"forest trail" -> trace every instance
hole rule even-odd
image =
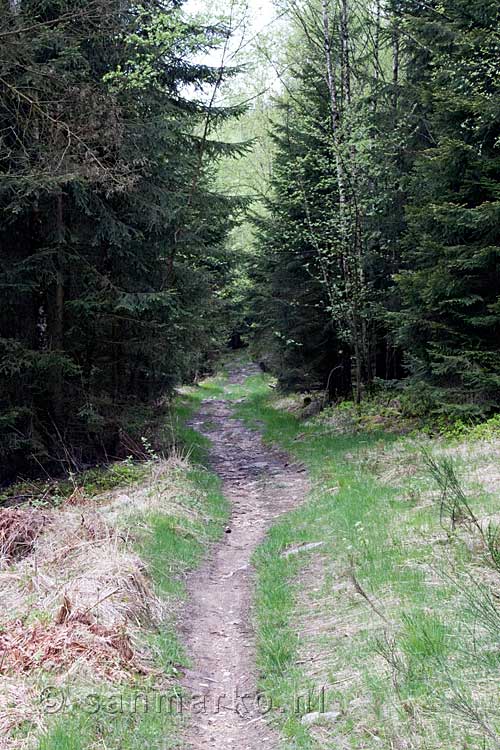
[[[183,684],[192,696],[185,747],[221,750],[275,750],[279,745],[279,739],[266,722],[267,700],[257,695],[256,651],[252,620],[252,608],[254,577],[251,562],[252,555],[275,519],[301,502],[307,491],[307,479],[303,468],[290,464],[285,454],[266,446],[258,435],[232,416],[229,400],[206,400],[192,425],[211,440],[211,465],[222,479],[224,492],[231,504],[231,522],[224,540],[215,548],[209,560],[192,578],[189,587],[189,604],[184,621],[184,641],[193,666],[186,674]],[[257,373],[259,369],[251,365],[232,370],[229,383],[243,383],[246,377]]]

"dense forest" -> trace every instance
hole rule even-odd
[[[237,2],[210,20],[188,14],[180,0],[2,0],[0,28],[0,475],[3,480],[44,469],[54,473],[129,454],[139,440],[152,407],[158,408],[178,384],[194,380],[230,341],[245,340],[286,389],[317,390],[359,403],[382,387],[395,390],[413,414],[477,420],[500,409],[500,11],[497,0],[282,0],[278,41],[251,47],[260,67],[277,68],[277,80],[269,86],[232,50]]]
[[[267,202],[267,213],[259,223],[259,262],[255,280],[259,298],[256,316],[257,330],[275,356],[283,385],[305,387],[328,383],[331,397],[353,393],[358,402],[379,381],[404,380],[410,404],[423,411],[441,409],[452,415],[478,416],[498,407],[500,395],[499,244],[500,240],[499,167],[500,108],[499,45],[500,14],[497,2],[451,0],[441,3],[406,0],[365,4],[342,0],[291,6],[294,34],[289,70],[273,125],[275,153],[271,195]]]
[[[232,205],[214,186],[213,171],[221,156],[238,149],[210,138],[219,121],[238,113],[216,107],[196,95],[207,85],[216,90],[231,72],[193,63],[195,56],[223,43],[227,33],[223,26],[199,27],[184,18],[178,1],[125,3],[113,0],[24,2],[3,4],[0,32],[1,204],[0,239],[2,256],[0,318],[0,472],[8,475],[41,465],[78,467],[98,457],[128,455],[127,435],[144,416],[141,407],[169,394],[175,384],[193,377],[209,353],[220,348],[228,334],[216,293],[225,283],[230,263],[224,241],[232,223]]]

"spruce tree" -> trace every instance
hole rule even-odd
[[[403,268],[398,280],[403,309],[396,321],[398,338],[406,353],[408,363],[416,380],[427,386],[431,408],[455,415],[477,416],[500,405],[500,309],[499,305],[500,275],[500,79],[498,65],[500,49],[498,4],[490,0],[452,1],[437,5],[406,4],[408,31],[414,41],[410,43],[408,65],[412,72],[410,80],[416,103],[418,153],[411,178],[407,214],[409,228],[404,243]],[[422,56],[425,49],[426,66],[415,66]]]
[[[196,54],[218,43],[226,30],[199,27],[183,16],[179,1],[125,3],[110,0],[43,2],[20,1],[2,15],[0,66],[0,243],[2,255],[0,317],[0,418],[2,427],[0,473],[34,468],[41,463],[56,469],[73,464],[78,467],[101,456],[118,456],[127,449],[121,444],[136,409],[171,391],[172,386],[201,367],[205,356],[220,345],[226,335],[216,291],[225,283],[230,264],[224,242],[230,223],[227,198],[216,192],[210,170],[217,159],[238,149],[218,142],[214,132],[220,119],[235,113],[211,107],[191,93],[219,82],[224,72],[193,62]]]

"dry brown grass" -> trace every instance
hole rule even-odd
[[[31,554],[0,572],[0,625],[4,625],[4,618],[22,620],[30,619],[35,612],[41,620],[54,621],[65,597],[69,599],[77,610],[92,613],[98,622],[109,627],[128,625],[156,625],[162,618],[162,606],[154,594],[142,562],[131,550],[126,536],[106,522],[105,518],[96,510],[74,508],[70,510],[54,511],[49,525],[33,546]]]
[[[41,511],[25,507],[0,513],[0,535],[3,565],[0,569],[0,672],[3,688],[0,695],[0,750],[30,746],[30,742],[15,745],[9,738],[14,728],[27,720],[35,730],[44,726],[36,687],[43,675],[51,674],[62,685],[76,681],[130,682],[134,675],[152,674],[152,656],[145,644],[144,631],[155,631],[165,622],[172,604],[156,596],[149,572],[134,550],[130,529],[144,531],[147,527],[147,513],[160,513],[197,518],[197,511],[181,501],[184,494],[192,489],[186,485],[187,459],[177,458],[152,465],[150,475],[144,483],[126,491],[114,491],[93,501],[76,494],[62,509]]]
[[[44,726],[43,720],[38,705],[39,700],[36,689],[19,678],[11,678],[2,676],[2,688],[0,692],[0,750],[18,750],[21,746],[19,739],[9,738],[13,730],[25,723],[28,722],[41,731]]]
[[[110,522],[120,524],[131,515],[143,514],[159,512],[174,515],[180,518],[198,519],[199,515],[197,509],[190,509],[182,501],[182,496],[185,489],[185,480],[183,476],[190,468],[189,457],[181,454],[174,454],[167,460],[155,462],[151,465],[149,475],[140,486],[134,487],[132,491],[116,490],[106,496],[106,505],[101,511],[104,518]]]
[[[30,554],[38,537],[42,532],[49,519],[48,515],[31,508],[8,508],[0,510],[0,568],[8,564],[14,560]]]
[[[415,571],[416,593],[412,593],[411,572],[399,598],[394,589],[398,580],[376,589],[377,602],[389,623],[384,624],[367,604],[355,596],[345,571],[343,558],[333,549],[331,555],[315,555],[297,581],[297,608],[293,628],[299,635],[300,648],[296,666],[310,684],[328,685],[331,699],[327,709],[341,710],[339,721],[313,726],[310,731],[318,748],[379,747],[417,750],[451,747],[442,736],[472,736],[459,747],[478,747],[484,730],[453,708],[453,693],[446,694],[446,673],[470,686],[470,705],[478,707],[491,722],[491,709],[497,705],[498,678],[488,672],[488,663],[467,662],[466,654],[476,648],[467,638],[474,640],[488,635],[480,621],[469,622],[470,608],[462,587],[482,586],[495,597],[498,590],[498,574],[488,558],[488,550],[477,528],[461,525],[452,533],[439,516],[440,493],[428,472],[422,449],[431,450],[434,457],[451,457],[456,460],[457,474],[482,528],[500,523],[497,498],[500,494],[499,440],[452,443],[424,437],[360,448],[347,457],[360,476],[371,475],[382,484],[393,489],[400,509],[389,518],[387,538],[396,540],[402,556],[397,566],[405,579],[407,571]],[[400,675],[374,644],[385,637],[397,644],[406,631],[400,616],[406,611],[420,610],[431,619],[446,623],[450,646],[442,672],[435,666],[436,694],[441,691],[441,703],[430,701],[431,710],[420,692],[418,677]],[[453,587],[460,570],[462,586]],[[455,646],[459,631],[463,650]],[[402,682],[404,699],[399,693]]]
[[[25,625],[20,622],[9,622],[4,625],[4,632],[0,634],[0,652],[2,656],[2,673],[13,675],[19,674],[28,675],[39,670],[47,670],[53,673],[72,671],[85,672],[92,672],[113,681],[126,679],[131,670],[138,673],[147,673],[147,668],[141,665],[139,656],[133,650],[130,637],[125,630],[117,628],[109,628],[98,623],[91,616],[78,612],[69,615],[65,621],[48,624]]]
[[[367,647],[367,643],[372,642],[397,628],[397,619],[401,603],[390,589],[379,593],[377,604],[391,624],[385,622],[358,596],[345,572],[336,568],[334,560],[317,555],[301,573],[298,580],[297,615],[293,624],[300,637],[300,647],[296,665],[316,690],[321,686],[326,686],[327,702],[326,711],[340,711],[339,722],[330,722],[326,719],[311,727],[310,733],[318,750],[385,747],[401,750],[428,750],[427,739],[432,736],[432,717],[415,701],[400,705],[395,694],[392,700],[377,704],[366,681],[368,673],[373,684],[379,681],[391,682],[391,670],[386,660],[377,652]]]
[[[304,407],[304,399],[307,395],[298,393],[296,394],[292,394],[285,396],[279,396],[272,401],[272,407],[278,411],[285,411],[294,414],[300,414]]]
[[[496,438],[488,440],[466,440],[450,443],[440,439],[430,440],[423,436],[398,441],[392,444],[381,442],[351,457],[364,470],[368,471],[384,484],[399,488],[411,488],[414,480],[416,484],[421,484],[422,477],[428,473],[424,458],[424,452],[432,447],[432,455],[437,459],[447,457],[456,461],[464,488],[472,492],[480,491],[492,495],[500,494],[500,470],[498,459],[500,452],[500,439]],[[428,481],[428,488],[422,496],[423,501],[431,502],[435,498],[436,488]]]
[[[356,669],[335,669],[332,685],[332,658],[339,646],[351,642],[358,637],[366,638],[383,630],[386,624],[367,604],[356,590],[347,568],[338,568],[336,562],[330,556],[314,555],[306,568],[302,570],[297,581],[297,618],[293,626],[300,635],[300,645],[298,661],[307,677],[313,679],[316,683],[333,687],[360,684],[360,672]],[[377,604],[388,618],[392,611],[396,611],[399,602],[388,592]]]

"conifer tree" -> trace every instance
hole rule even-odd
[[[0,470],[12,472],[41,462],[56,468],[69,460],[78,467],[103,455],[120,455],[121,437],[130,422],[131,409],[156,398],[202,366],[204,356],[223,341],[226,334],[215,292],[225,281],[230,263],[223,242],[230,225],[227,199],[215,191],[209,169],[220,156],[238,150],[220,143],[212,136],[219,120],[234,113],[212,107],[191,92],[219,84],[226,72],[192,62],[196,54],[220,42],[226,31],[220,28],[202,28],[185,18],[178,0],[124,4],[115,0],[64,0],[60,2],[22,0],[8,8],[1,21],[0,86],[0,247],[2,252],[0,318],[0,417],[2,428]]]
[[[418,153],[411,177],[407,215],[409,227],[404,243],[403,266],[398,283],[403,309],[396,319],[397,334],[416,381],[427,385],[431,407],[447,413],[477,416],[500,405],[500,306],[500,72],[498,66],[500,48],[498,3],[489,0],[455,1],[438,4],[405,3],[408,54],[409,80],[416,101]],[[420,65],[424,54],[426,66]]]

